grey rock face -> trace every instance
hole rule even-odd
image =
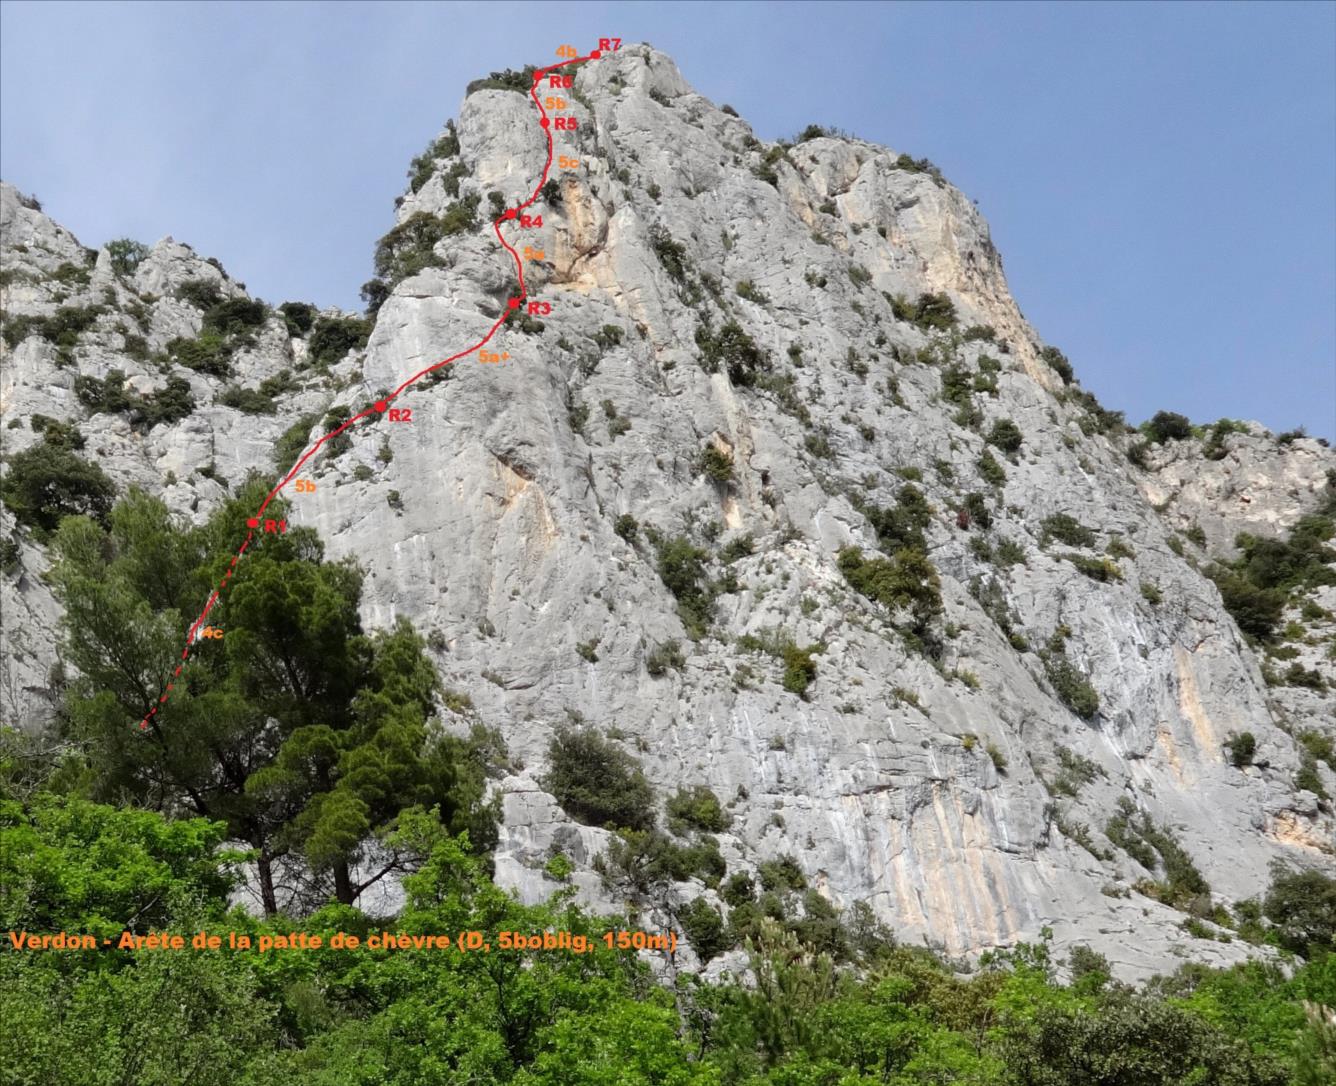
[[[1223,557],[1238,530],[1283,532],[1313,504],[1336,457],[1312,441],[1281,447],[1259,433],[1231,436],[1227,458],[1206,463],[1184,444],[1139,474],[1126,461],[1127,436],[1095,433],[1010,296],[988,228],[968,199],[929,171],[905,168],[894,152],[855,139],[816,138],[778,152],[692,90],[665,55],[632,46],[580,70],[571,107],[580,127],[555,134],[558,153],[581,159],[579,170],[553,170],[558,197],[540,202],[542,229],[506,228],[507,238],[545,251],[525,266],[531,298],[551,303],[539,326],[508,323],[488,347],[509,356],[498,365],[467,358],[401,398],[413,421],[355,433],[349,451],[315,461],[316,493],[294,497],[295,517],[367,569],[364,622],[381,627],[404,615],[434,638],[443,683],[470,695],[479,719],[502,730],[516,769],[499,784],[505,815],[497,877],[531,900],[556,888],[542,867],[555,849],[573,858],[582,899],[607,903],[591,865],[610,835],[571,823],[541,784],[553,730],[575,718],[622,737],[662,795],[703,783],[729,804],[733,823],[719,844],[732,869],[792,854],[818,891],[843,906],[864,900],[905,939],[964,955],[1054,931],[1057,946],[1088,942],[1129,978],[1171,968],[1180,957],[1227,963],[1255,950],[1187,935],[1182,914],[1143,893],[1154,878],[1103,833],[1120,797],[1171,829],[1225,904],[1261,893],[1272,859],[1334,870],[1331,809],[1292,784],[1301,758],[1294,736],[1327,705],[1283,705],[1208,579],[1170,545],[1189,517]],[[119,416],[86,416],[47,343],[31,338],[6,353],[3,419],[40,414],[78,421],[112,477],[159,492],[182,514],[204,518],[223,492],[197,469],[213,462],[224,480],[269,467],[273,443],[297,416],[347,404],[355,411],[429,364],[480,340],[502,309],[514,272],[488,225],[442,239],[431,265],[395,285],[366,348],[324,374],[302,369],[286,416],[244,416],[217,403],[221,382],[186,371],[200,405],[190,418],[137,435]],[[919,651],[885,608],[854,591],[837,565],[841,547],[879,548],[868,506],[893,506],[909,478],[932,506],[925,542],[942,584],[938,659]],[[446,163],[398,208],[401,222],[495,190],[510,207],[533,192],[546,144],[523,95],[485,89],[460,110],[458,196]],[[6,636],[29,639],[4,657],[15,718],[39,725],[58,611],[40,583],[40,555],[25,545],[19,574],[4,577]],[[241,289],[169,239],[125,282],[100,257],[88,286],[149,309],[143,333],[153,349],[198,329],[199,313],[172,296],[184,281],[212,275],[229,294]],[[4,287],[6,310],[43,313],[56,260],[84,250],[3,188],[5,236],[28,238],[29,253],[5,259],[35,276]],[[694,641],[658,571],[650,528],[706,549],[719,591],[708,633]],[[155,388],[166,374],[127,360],[109,314],[76,352],[75,370],[101,377],[113,366]],[[236,366],[245,385],[299,365],[304,347],[274,318]],[[702,364],[731,325],[765,355],[760,379],[750,387]],[[783,663],[749,646],[783,638],[816,651],[816,677],[801,697],[783,686]],[[1098,695],[1099,711],[1080,718],[1059,697],[1043,654],[1056,647]],[[926,330],[895,314],[926,292],[946,293],[960,318],[956,333]],[[1256,765],[1235,769],[1223,743],[1245,729],[1258,738]],[[984,439],[998,420],[1014,421],[1024,441],[1010,457]],[[707,444],[731,457],[732,479],[715,482],[700,467]],[[650,675],[648,655],[675,639],[686,663]],[[1090,530],[1075,544],[1048,539],[1058,513]],[[1313,664],[1330,669],[1328,631],[1316,631]],[[5,432],[7,451],[36,439],[24,427]],[[677,887],[682,898],[714,894],[695,882]]]

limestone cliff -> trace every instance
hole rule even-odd
[[[1157,877],[1105,834],[1121,800],[1170,829],[1223,906],[1261,893],[1273,859],[1335,871],[1331,807],[1296,784],[1305,730],[1331,736],[1335,588],[1313,589],[1293,654],[1321,683],[1272,685],[1205,572],[1211,557],[1232,561],[1238,531],[1282,536],[1325,499],[1336,453],[1310,438],[1282,445],[1259,427],[1225,437],[1226,456],[1210,460],[1196,438],[1157,446],[1131,464],[1127,451],[1141,439],[1084,392],[1020,314],[978,210],[926,163],[856,139],[812,133],[790,146],[761,143],[744,120],[695,93],[664,54],[635,45],[579,70],[570,103],[579,128],[555,136],[579,169],[557,170],[539,205],[545,225],[508,236],[545,254],[527,264],[530,294],[552,312],[508,324],[493,343],[504,362],[464,361],[403,397],[413,422],[354,433],[348,450],[316,461],[317,491],[296,501],[293,515],[367,570],[366,624],[408,616],[430,639],[445,686],[469,694],[472,710],[442,713],[451,728],[479,719],[502,730],[510,755],[497,876],[528,899],[557,888],[542,870],[554,846],[576,861],[575,885],[593,903],[604,893],[591,866],[610,834],[571,822],[540,783],[553,730],[577,719],[622,739],[663,794],[701,783],[728,802],[733,823],[718,839],[731,870],[789,854],[834,903],[865,901],[903,937],[965,954],[1054,931],[1058,946],[1089,942],[1129,977],[1172,967],[1175,956],[1226,962],[1256,952],[1155,898]],[[274,445],[298,419],[317,437],[330,410],[361,407],[425,366],[479,340],[501,311],[514,274],[490,227],[489,192],[510,207],[533,191],[546,146],[527,95],[484,85],[421,161],[383,254],[387,293],[365,346],[318,365],[306,334],[272,311],[221,377],[173,342],[198,336],[203,316],[181,288],[204,280],[222,297],[246,298],[243,286],[171,238],[121,272],[107,249],[91,252],[6,185],[0,195],[6,321],[97,306],[89,324],[65,345],[36,333],[5,340],[0,432],[8,455],[36,441],[34,414],[74,423],[118,486],[144,485],[186,516],[202,519],[249,469],[272,470]],[[59,611],[42,582],[43,550],[4,513],[3,535],[19,545],[4,579],[4,718],[44,727]],[[940,580],[941,612],[888,606],[859,589],[855,552],[888,559],[911,528]],[[115,368],[145,397],[184,379],[195,403],[187,416],[147,427],[75,393],[79,375],[103,380]],[[660,547],[679,535],[701,551],[712,611],[702,629],[661,577]],[[226,403],[266,380],[284,389],[277,414],[247,413]],[[784,684],[783,645],[811,649],[812,681]],[[1257,740],[1251,764],[1236,766],[1225,743],[1246,730]],[[1332,767],[1316,761],[1317,782],[1336,790]],[[694,880],[679,895],[718,897]]]

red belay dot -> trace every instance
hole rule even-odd
[[[508,308],[512,310],[520,308],[521,300],[518,298],[511,298],[508,302]]]
[[[517,217],[517,211],[513,208],[507,208],[504,213],[504,218],[511,221]]]
[[[601,56],[601,50],[595,50],[590,53],[589,58],[592,59],[599,59]]]
[[[382,400],[375,403],[375,409],[379,412],[383,412],[387,410],[387,401]]]
[[[548,118],[545,117],[541,119],[540,124],[543,128],[547,128],[550,126],[550,122]]]
[[[249,528],[258,528],[260,523],[258,518],[249,518],[247,522]]]

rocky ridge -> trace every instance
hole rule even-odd
[[[810,132],[789,146],[760,143],[744,120],[695,93],[664,54],[636,45],[579,70],[571,96],[576,132],[558,134],[558,151],[582,159],[545,191],[529,288],[552,312],[503,329],[504,364],[465,363],[405,398],[413,423],[355,435],[346,452],[322,456],[292,516],[367,569],[364,622],[380,627],[406,615],[428,636],[444,683],[472,706],[441,710],[448,727],[498,726],[508,748],[497,876],[530,900],[560,886],[544,869],[555,849],[572,859],[578,894],[595,905],[608,899],[593,865],[612,835],[571,821],[542,784],[551,735],[576,721],[618,738],[664,795],[699,783],[726,801],[732,824],[716,838],[731,871],[793,855],[809,884],[840,906],[863,900],[903,938],[964,955],[1053,931],[1058,947],[1088,942],[1129,978],[1172,967],[1176,957],[1228,962],[1258,951],[1229,936],[1212,911],[1261,893],[1272,860],[1335,871],[1332,813],[1324,795],[1295,781],[1336,789],[1331,765],[1305,757],[1304,732],[1332,737],[1336,589],[1323,585],[1290,602],[1280,656],[1256,651],[1229,615],[1206,566],[1237,558],[1237,533],[1281,537],[1326,500],[1336,453],[1307,437],[1281,444],[1254,423],[1224,436],[1207,457],[1203,436],[1161,443],[1130,464],[1135,435],[1092,400],[1020,315],[979,212],[928,164],[853,138]],[[345,313],[311,315],[351,335],[327,348],[273,309],[245,331],[224,369],[181,344],[210,334],[195,296],[246,301],[244,286],[170,238],[127,267],[107,247],[91,252],[7,184],[0,190],[5,324],[97,310],[73,337],[6,334],[0,428],[7,457],[42,439],[34,415],[73,424],[117,486],[144,486],[184,516],[201,520],[249,470],[273,471],[273,449],[296,424],[313,441],[340,406],[355,412],[423,366],[481,338],[512,291],[512,269],[495,243],[486,209],[527,199],[546,148],[529,99],[495,79],[476,89],[415,168],[382,251],[369,339]],[[40,729],[50,716],[59,609],[42,582],[43,547],[4,510],[0,535],[14,541],[4,577],[4,719]],[[1169,829],[1211,888],[1191,923],[1154,888],[1161,876],[1116,842],[1119,801]],[[913,591],[889,608],[858,589],[858,566],[918,533],[939,584],[940,612]],[[172,378],[188,383],[192,410],[156,425],[91,393],[116,370],[133,396],[162,396]],[[663,549],[677,539],[700,555],[687,577],[704,595],[671,591]],[[227,405],[267,381],[283,388],[272,415]],[[727,909],[715,890],[692,878],[673,892]],[[1227,742],[1247,731],[1257,744],[1249,765],[1235,766]],[[1286,684],[1278,660],[1318,675],[1317,683]],[[807,655],[793,680],[785,647]]]

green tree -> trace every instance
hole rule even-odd
[[[229,833],[255,848],[262,903],[275,912],[274,863],[299,854],[316,873],[332,880],[335,896],[344,903],[408,858],[392,854],[381,869],[359,883],[352,873],[372,836],[390,829],[399,810],[415,805],[438,806],[458,829],[470,825],[483,786],[476,772],[455,772],[466,751],[459,740],[428,739],[436,682],[420,641],[406,625],[367,636],[357,620],[362,576],[352,564],[324,562],[321,542],[309,528],[263,536],[254,544],[207,619],[224,630],[223,641],[197,641],[177,676],[182,634],[229,567],[231,550],[269,488],[266,480],[252,479],[202,528],[175,525],[162,502],[135,491],[113,509],[106,532],[85,517],[66,520],[55,540],[52,585],[65,607],[65,653],[80,675],[66,691],[66,730],[81,750],[87,787],[94,796],[127,797],[153,808],[184,810],[226,823]],[[158,701],[168,679],[173,685],[166,703]]]
[[[117,275],[126,276],[133,275],[138,266],[149,254],[149,248],[141,243],[128,238],[120,238],[107,243],[106,247],[113,270]]]
[[[591,729],[564,729],[557,732],[549,746],[549,770],[542,782],[570,816],[586,824],[647,831],[654,825],[653,791],[634,758]]]
[[[54,532],[63,517],[84,515],[101,521],[107,516],[114,494],[113,484],[99,466],[81,457],[64,442],[44,435],[42,441],[8,458],[8,471],[0,482],[0,497],[19,522],[42,533]]]
[[[1336,880],[1314,870],[1299,872],[1276,868],[1264,902],[1264,913],[1276,925],[1282,943],[1296,952],[1309,957],[1336,950]]]

